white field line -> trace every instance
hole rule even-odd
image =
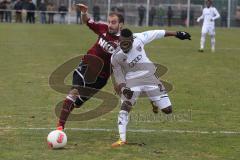
[[[236,135],[240,135],[240,131],[212,131],[194,130],[178,130],[164,129],[160,130],[150,129],[129,129],[126,131],[130,132],[143,133],[172,133],[187,134],[185,133],[194,134],[224,134],[231,135],[235,134]],[[64,130],[81,131],[87,131],[104,132],[117,132],[117,129],[98,128],[67,128]],[[56,128],[26,128],[22,127],[18,128],[10,127],[0,127],[0,130],[53,130]]]

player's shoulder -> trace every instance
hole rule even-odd
[[[95,23],[99,24],[99,29],[103,31],[103,32],[107,32],[108,30],[108,26],[106,22],[104,22],[100,21]]]
[[[134,33],[133,35],[135,44],[137,42],[143,42],[148,36],[147,32],[141,32],[139,33]]]
[[[114,60],[115,58],[115,60],[119,59],[119,56],[120,58],[123,53],[121,49],[120,48],[119,46],[115,53],[112,54],[111,59]]]
[[[144,32],[135,33],[132,35],[136,38],[140,38],[149,36],[148,35],[148,32],[146,31]]]
[[[87,23],[87,25],[92,26],[97,26],[98,30],[102,32],[107,32],[108,30],[108,26],[106,22],[101,21],[97,22],[92,19],[89,19]]]
[[[144,35],[141,33],[134,33],[133,35],[134,39],[138,39],[142,37]]]

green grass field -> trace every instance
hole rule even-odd
[[[111,112],[98,118],[87,121],[73,121],[67,123],[67,128],[78,128],[78,130],[65,129],[68,137],[68,143],[65,149],[57,150],[48,149],[46,141],[47,134],[55,127],[57,120],[54,111],[55,105],[64,98],[65,94],[58,93],[49,87],[48,82],[49,77],[56,68],[68,60],[86,52],[96,41],[96,35],[84,26],[68,25],[20,25],[0,24],[0,127],[0,160],[7,160],[43,160],[59,159],[64,160],[96,159],[101,160],[114,159],[118,160],[129,159],[133,160],[137,159],[186,160],[238,160],[240,155],[240,102],[239,98],[240,92],[240,42],[239,38],[240,29],[217,29],[217,46],[216,53],[211,53],[208,44],[205,53],[198,53],[200,34],[200,28],[164,28],[170,30],[186,30],[192,34],[192,41],[180,41],[174,38],[168,38],[154,41],[145,48],[152,60],[167,67],[169,71],[161,78],[172,84],[174,88],[169,94],[174,107],[174,116],[167,117],[162,114],[154,116],[151,111],[149,100],[140,99],[131,115],[133,117],[128,126],[128,142],[145,143],[145,146],[129,145],[113,149],[109,146],[118,138],[117,125],[117,115],[119,110],[118,106]],[[82,113],[97,107],[100,102],[96,99],[92,99],[80,109],[73,113]],[[110,82],[103,90],[107,92],[114,93]],[[136,32],[157,28],[131,28]],[[70,83],[71,75],[65,80]],[[207,43],[210,43],[208,38]]]

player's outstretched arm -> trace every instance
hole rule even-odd
[[[174,36],[179,39],[181,40],[185,40],[186,39],[191,40],[191,36],[188,32],[182,31],[166,31],[165,33],[165,37]]]
[[[85,23],[86,24],[89,19],[88,12],[87,14],[88,10],[88,6],[87,6],[83,4],[79,3],[80,4],[76,4],[77,8],[78,6],[81,12],[81,18],[84,24]]]

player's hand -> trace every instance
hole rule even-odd
[[[210,21],[213,22],[214,20],[215,19],[211,18]]]
[[[88,6],[87,6],[83,4],[79,3],[80,4],[76,4],[76,7],[77,5],[82,13],[86,13],[88,10]]]
[[[122,94],[128,99],[131,99],[133,95],[134,91],[131,91],[131,89],[127,87],[124,87],[120,90],[122,90]]]
[[[197,20],[198,24],[200,21],[199,17]]]
[[[114,83],[114,88],[115,92],[119,95],[121,95],[121,89],[124,87],[126,87],[126,83],[122,83],[118,85],[119,84]]]
[[[191,40],[191,35],[189,33],[182,31],[177,31],[176,37],[180,39],[180,40],[184,40],[187,39]]]

